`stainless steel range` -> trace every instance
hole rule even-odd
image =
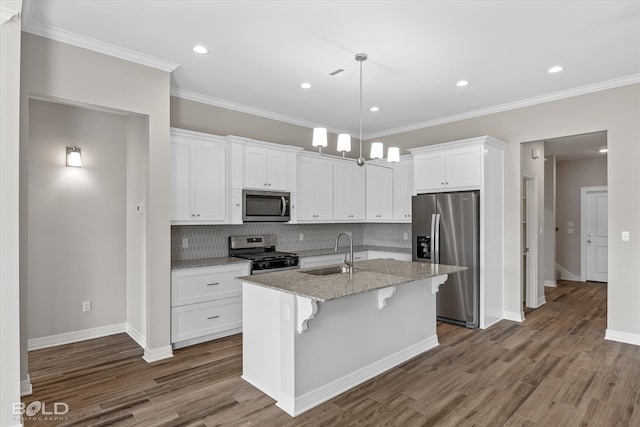
[[[277,238],[275,235],[254,235],[252,236],[229,236],[229,256],[246,259],[251,261],[251,274],[258,274],[276,271],[298,269],[298,255],[294,253],[280,252],[275,250]]]

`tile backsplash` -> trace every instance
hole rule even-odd
[[[277,249],[283,251],[294,251],[329,248],[334,246],[337,234],[342,231],[351,232],[354,245],[368,245],[404,248],[410,247],[410,240],[404,240],[404,232],[411,238],[411,224],[288,224],[274,223],[252,223],[240,225],[188,225],[171,227],[171,257],[174,261],[228,256],[228,236],[235,236],[259,234],[275,234],[277,238]],[[183,239],[187,239],[188,247],[183,249]],[[303,241],[299,240],[302,233]]]

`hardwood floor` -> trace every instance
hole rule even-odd
[[[470,330],[446,324],[438,324],[440,346],[295,418],[291,418],[275,406],[273,400],[240,379],[242,362],[241,335],[178,350],[170,360],[147,365],[142,359],[142,350],[125,334],[30,352],[29,361],[34,394],[23,399],[25,404],[38,400],[50,405],[54,402],[66,402],[70,408],[65,420],[51,421],[24,420],[26,425],[123,426],[137,425],[152,426],[346,426],[350,425],[413,426],[640,426],[640,347],[603,340],[606,324],[606,284],[595,283],[560,282],[558,288],[546,288],[547,303],[539,309],[527,310],[525,323],[503,321],[486,330]]]

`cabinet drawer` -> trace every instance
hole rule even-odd
[[[196,338],[203,336],[241,327],[242,325],[242,301],[241,297],[235,297],[222,300],[213,301],[172,308],[171,341],[173,343]]]
[[[248,265],[243,264],[211,268],[202,268],[177,271],[172,273],[172,307],[174,307],[208,301],[213,299],[228,298],[241,295],[241,283],[234,278],[250,274],[249,273]]]

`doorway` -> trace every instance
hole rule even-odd
[[[537,187],[537,181],[535,177],[531,176],[523,175],[522,188],[522,211],[523,215],[522,222],[522,239],[523,247],[522,253],[523,259],[522,263],[523,279],[522,297],[525,307],[534,308],[538,306],[537,302],[538,262],[538,242],[537,235],[538,223],[537,212],[538,208]]]
[[[581,190],[581,281],[589,281],[608,282],[608,187],[583,187]]]

